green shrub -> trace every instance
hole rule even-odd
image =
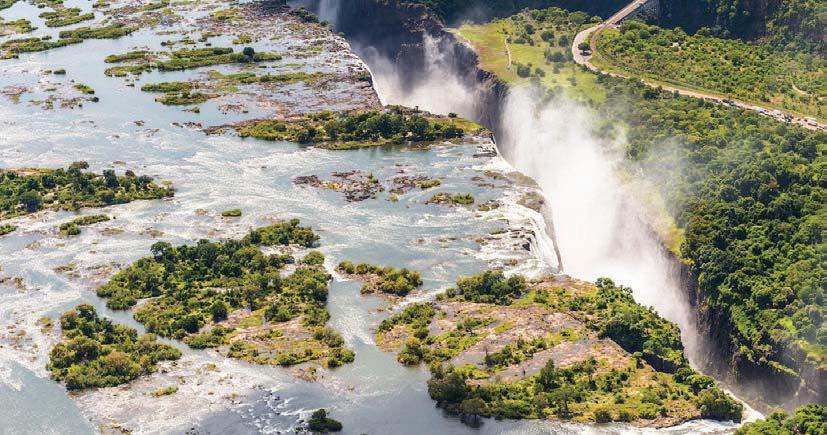
[[[319,409],[313,413],[308,421],[308,431],[321,433],[330,432],[337,432],[342,430],[342,424],[338,421],[327,416],[327,411],[324,409]]]
[[[718,388],[710,388],[701,392],[697,398],[697,402],[703,418],[709,418],[719,420],[731,420],[735,422],[740,422],[742,417],[743,405]]]

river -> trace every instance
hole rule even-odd
[[[129,313],[109,311],[93,292],[113,271],[147,254],[158,239],[178,244],[209,238],[236,237],[273,219],[298,218],[321,234],[320,250],[326,255],[328,270],[344,259],[422,270],[427,292],[419,297],[431,297],[459,278],[491,267],[506,266],[513,272],[539,275],[556,269],[542,216],[516,202],[533,187],[504,181],[483,188],[475,178],[490,172],[509,174],[514,168],[500,157],[477,157],[479,144],[436,145],[429,148],[389,147],[348,151],[329,151],[290,143],[245,140],[233,135],[208,136],[184,123],[222,124],[265,112],[223,113],[216,103],[205,103],[198,114],[159,104],[128,82],[103,75],[105,56],[142,46],[158,49],[169,36],[145,29],[118,40],[96,40],[48,52],[27,54],[0,63],[0,89],[19,85],[34,89],[16,101],[7,97],[0,101],[0,167],[64,167],[77,160],[88,160],[92,171],[130,169],[172,182],[177,194],[171,200],[134,202],[105,209],[115,220],[86,229],[72,240],[59,235],[56,226],[76,215],[69,212],[45,212],[13,220],[21,229],[0,240],[1,276],[22,278],[22,285],[0,285],[0,419],[3,433],[95,433],[99,424],[113,424],[144,433],[281,433],[296,431],[300,420],[322,406],[345,425],[345,433],[451,434],[480,433],[622,433],[634,430],[620,425],[598,427],[531,421],[486,421],[481,429],[471,429],[436,409],[426,390],[427,368],[406,368],[374,346],[371,332],[387,314],[385,300],[359,295],[360,283],[334,278],[330,291],[331,322],[357,354],[356,362],[328,372],[315,384],[298,380],[286,369],[251,365],[172,343],[184,351],[182,361],[160,373],[135,382],[128,388],[111,388],[72,396],[49,378],[45,366],[56,335],[42,332],[36,322],[43,316],[54,317],[81,302],[91,303],[106,317],[142,330]],[[340,193],[297,186],[291,181],[298,175],[324,174],[356,168],[386,181],[401,171],[441,178],[444,189],[472,193],[478,201],[499,200],[504,206],[488,212],[426,204],[426,192],[410,192],[394,203],[381,194],[375,201],[347,202]],[[45,110],[33,100],[47,98],[51,85],[64,89],[72,79],[92,86],[101,101],[73,109]],[[528,229],[539,234],[528,251],[516,248],[511,238],[490,236],[502,228],[517,231]],[[693,433],[731,428],[732,424],[697,421],[664,432]],[[38,9],[23,2],[0,13],[5,18],[27,17],[37,24]],[[148,393],[176,379],[184,381],[176,394],[155,399]],[[142,82],[180,80],[192,73],[145,73]],[[285,47],[299,42],[282,40],[257,44],[256,49]],[[239,207],[244,213],[240,219],[222,219],[219,211]],[[43,72],[64,67],[70,74],[65,80]],[[298,89],[292,95],[293,104],[301,104],[307,90]],[[66,1],[90,11],[91,1]],[[54,270],[69,265],[77,272],[74,276]],[[383,91],[382,76],[376,75],[378,90]],[[96,214],[99,210],[82,210],[80,214]]]

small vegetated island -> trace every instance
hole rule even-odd
[[[361,289],[361,294],[370,294],[377,293],[402,297],[406,296],[411,292],[422,286],[423,282],[420,273],[406,268],[399,269],[388,266],[383,267],[364,263],[360,263],[355,265],[349,261],[343,261],[337,267],[338,271],[352,277],[356,277],[365,281]]]
[[[64,313],[59,320],[63,339],[51,350],[48,366],[55,380],[64,382],[68,390],[117,386],[154,372],[159,362],[179,359],[182,353],[173,347],[157,342],[153,334],[138,335],[136,330],[99,317],[91,305],[83,304]]]
[[[158,185],[147,175],[137,175],[128,169],[124,175],[118,175],[112,170],[104,170],[102,174],[87,172],[88,164],[82,161],[73,163],[68,169],[36,169],[0,170],[0,220],[21,216],[45,209],[64,210],[78,210],[84,207],[103,207],[116,204],[122,204],[137,200],[159,199],[174,196],[173,188]],[[78,226],[88,225],[110,219],[99,215],[83,217],[60,226],[61,231],[69,235],[74,235],[80,232]],[[13,225],[3,225],[1,233],[8,233],[14,230]]]
[[[119,310],[134,308],[134,318],[146,326],[147,331],[166,337],[177,339],[196,349],[214,348],[223,355],[255,363],[288,366],[313,361],[330,368],[353,361],[354,353],[345,347],[341,335],[326,325],[330,317],[326,307],[329,276],[323,268],[324,255],[314,250],[296,262],[290,254],[271,253],[275,248],[294,246],[309,248],[317,242],[318,236],[309,228],[300,226],[297,219],[250,231],[241,239],[216,242],[202,240],[194,245],[173,246],[165,242],[158,242],[151,247],[152,255],[139,260],[117,274],[106,284],[98,288],[97,295],[107,299],[108,308]]]
[[[139,29],[135,26],[129,26],[118,23],[108,25],[99,27],[84,27],[61,31],[58,39],[54,39],[50,36],[37,37],[13,39],[8,40],[0,44],[0,59],[10,59],[17,58],[20,53],[35,52],[45,51],[70,45],[81,43],[85,40],[92,39],[115,39],[129,34]]]
[[[83,216],[64,223],[59,226],[60,232],[65,235],[70,236],[78,235],[81,232],[80,227],[90,225],[101,222],[109,221],[110,217],[106,215],[92,215],[90,216]]]
[[[596,285],[560,277],[530,282],[520,276],[506,277],[499,271],[489,271],[458,280],[455,287],[440,295],[434,303],[420,303],[409,305],[379,325],[376,342],[385,349],[398,351],[397,358],[403,364],[414,365],[424,362],[431,366],[432,376],[428,384],[429,393],[439,406],[472,424],[478,423],[480,415],[510,418],[547,418],[600,423],[619,421],[654,427],[670,426],[692,419],[704,418],[741,421],[742,405],[718,388],[710,377],[697,373],[687,365],[677,327],[634,301],[630,290],[607,279],[599,279]]]
[[[240,136],[277,141],[289,141],[313,145],[330,149],[350,149],[393,144],[414,143],[425,143],[456,140],[467,134],[483,131],[481,126],[454,116],[441,116],[399,106],[390,106],[383,111],[370,111],[358,113],[341,112],[337,113],[326,111],[283,120],[258,120],[246,122],[234,126]]]

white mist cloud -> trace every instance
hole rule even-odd
[[[453,112],[467,118],[476,117],[476,110],[480,89],[472,88],[460,80],[453,70],[451,60],[439,47],[439,40],[425,33],[423,39],[426,59],[425,70],[418,74],[416,84],[404,83],[395,63],[382,56],[372,47],[357,49],[370,67],[375,79],[374,84],[383,104],[397,104],[413,107],[417,106],[421,109],[434,113],[446,113]]]
[[[549,202],[550,213],[556,230],[556,240],[561,253],[564,272],[575,277],[592,281],[600,277],[609,277],[618,283],[632,287],[637,301],[656,308],[661,315],[677,323],[684,332],[684,343],[690,353],[696,342],[691,322],[690,309],[675,266],[667,256],[659,241],[644,219],[640,204],[617,180],[615,166],[618,157],[603,143],[591,133],[592,115],[589,110],[568,99],[558,98],[542,103],[541,97],[527,88],[515,88],[509,93],[503,112],[500,148],[507,159],[517,169],[534,179],[541,187]]]

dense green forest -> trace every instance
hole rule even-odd
[[[662,10],[659,20],[662,25],[669,27],[681,27],[690,32],[706,27],[711,33],[721,37],[742,38],[769,44],[779,49],[790,50],[804,50],[824,56],[825,50],[823,35],[827,13],[827,4],[819,0],[755,0],[748,2],[737,0],[662,0]]]
[[[61,341],[52,349],[48,366],[56,380],[65,382],[68,390],[98,387],[109,387],[126,383],[143,375],[154,372],[159,361],[180,359],[180,351],[168,345],[156,342],[154,334],[146,334],[139,337],[135,329],[114,323],[107,319],[98,317],[94,307],[87,304],[83,304],[61,315],[60,324],[63,336]]]
[[[4,219],[35,212],[44,209],[76,210],[85,207],[101,207],[114,204],[122,204],[137,200],[156,199],[174,196],[173,188],[159,186],[152,182],[152,178],[145,175],[138,176],[131,171],[127,171],[123,176],[117,176],[113,170],[104,170],[102,175],[83,171],[89,167],[86,162],[76,162],[66,169],[0,170],[0,219]]]
[[[817,364],[823,364],[827,347],[827,326],[823,325],[825,270],[823,227],[827,213],[823,176],[824,156],[827,133],[809,131],[772,120],[755,113],[726,107],[645,87],[634,81],[602,76],[600,80],[607,89],[607,103],[597,110],[609,122],[600,128],[604,134],[611,135],[612,123],[626,126],[628,159],[644,168],[646,176],[657,183],[680,227],[686,230],[680,254],[690,265],[712,312],[722,313],[730,327],[735,366],[745,361],[772,366],[782,372],[790,371],[779,362],[785,347],[801,349]]]
[[[672,30],[633,21],[623,23],[619,30],[608,29],[600,34],[598,45],[600,56],[606,58],[611,64],[610,69],[616,67],[634,75],[697,89],[709,90],[728,97],[772,106],[822,118],[827,115],[824,100],[827,96],[827,61],[820,57],[804,52],[780,51],[769,46],[746,43],[739,40],[723,39],[698,34],[690,36],[679,29]]]

